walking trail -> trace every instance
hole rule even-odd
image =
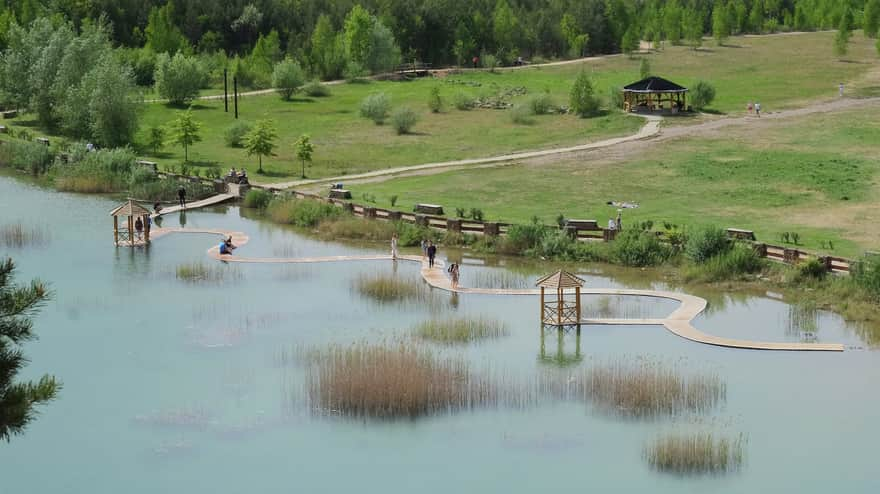
[[[839,352],[844,350],[843,344],[823,343],[766,342],[725,338],[702,333],[692,325],[692,321],[705,310],[707,303],[705,299],[682,293],[663,291],[596,288],[584,288],[581,293],[585,295],[608,295],[650,297],[667,299],[679,302],[679,307],[665,318],[651,319],[583,319],[582,323],[595,325],[660,326],[683,338],[705,344],[740,349],[790,351],[830,351]],[[530,289],[519,290],[463,287],[453,287],[443,268],[443,263],[437,263],[435,267],[429,267],[421,256],[398,256],[399,261],[420,263],[422,279],[434,288],[453,293],[480,295],[515,296],[535,296],[540,294],[540,290]],[[335,262],[375,261],[392,261],[391,255],[335,256],[296,258],[253,258],[220,254],[218,245],[207,250],[208,256],[219,261],[238,263],[303,264]],[[246,233],[217,229],[157,228],[153,230],[153,239],[173,233],[212,234],[224,238],[231,237],[233,244],[240,248],[250,240]]]

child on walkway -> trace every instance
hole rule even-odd
[[[398,235],[396,232],[392,235],[391,242],[391,252],[392,260],[397,260],[398,254]]]

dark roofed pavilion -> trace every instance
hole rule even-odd
[[[642,112],[668,111],[674,113],[686,110],[686,97],[688,89],[673,82],[659,77],[652,76],[625,86],[622,90],[624,98],[624,111],[629,111]]]

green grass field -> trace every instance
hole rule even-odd
[[[360,202],[364,193],[374,195],[379,206],[388,207],[391,195],[399,195],[398,208],[421,202],[442,204],[453,215],[456,208],[481,208],[488,218],[514,222],[529,222],[533,215],[552,225],[560,213],[569,218],[596,219],[602,224],[617,213],[606,201],[637,201],[642,207],[624,212],[624,223],[650,220],[685,225],[715,224],[719,226],[753,229],[761,240],[779,244],[781,232],[797,232],[806,248],[851,256],[880,244],[880,213],[876,209],[880,188],[877,180],[880,169],[880,121],[860,110],[729,128],[721,135],[667,141],[619,160],[561,160],[557,163],[523,164],[394,179],[386,182],[348,186]]]

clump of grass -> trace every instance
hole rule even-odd
[[[401,279],[390,274],[382,273],[367,274],[361,273],[354,281],[354,287],[360,293],[379,302],[387,302],[420,300],[425,298],[426,294],[423,285],[411,279]]]
[[[707,432],[699,432],[689,434],[671,433],[658,437],[645,447],[644,455],[649,464],[656,470],[682,475],[705,474],[721,474],[739,470],[743,464],[745,440],[743,434],[736,437],[717,436]]]
[[[243,206],[247,208],[262,209],[266,209],[274,196],[269,192],[261,189],[251,189],[246,194],[243,201]]]
[[[343,212],[334,205],[307,199],[302,199],[275,197],[268,204],[266,212],[268,218],[275,223],[289,224],[308,228],[317,226],[322,221],[339,217]]]
[[[309,359],[314,363],[307,369],[306,386],[308,396],[313,408],[321,412],[353,417],[387,419],[412,418],[496,404],[497,396],[489,380],[475,375],[463,359],[437,356],[430,350],[409,342],[374,344],[361,343],[346,347],[334,346],[310,354]]]
[[[483,270],[477,271],[469,278],[474,287],[505,289],[524,289],[533,287],[533,283],[530,278],[505,270],[500,270],[495,269],[491,270]]]
[[[461,343],[468,343],[480,340],[498,338],[508,335],[508,329],[502,321],[480,317],[459,317],[457,318],[437,318],[420,323],[413,329],[413,333],[421,338],[448,344]]]
[[[766,261],[760,258],[751,247],[744,245],[737,245],[727,251],[710,258],[701,264],[697,264],[686,271],[685,276],[686,281],[713,282],[746,279],[747,275],[759,272],[765,267]]]
[[[707,373],[684,374],[674,367],[665,364],[644,359],[633,362],[625,360],[593,365],[584,372],[582,386],[584,396],[599,410],[616,415],[634,418],[650,418],[662,415],[676,415],[686,412],[703,412],[713,409],[726,398],[726,386],[717,374]]]
[[[42,246],[48,243],[49,235],[47,230],[40,228],[26,226],[20,222],[17,223],[0,226],[0,245],[10,248],[20,248],[28,246]]]
[[[303,93],[310,97],[325,97],[330,96],[330,91],[329,87],[323,84],[318,80],[313,80],[305,85],[303,88]]]
[[[190,283],[209,282],[218,282],[227,280],[230,277],[236,278],[240,277],[239,272],[230,266],[225,266],[218,264],[207,264],[200,262],[191,262],[177,265],[175,273],[177,279]]]

